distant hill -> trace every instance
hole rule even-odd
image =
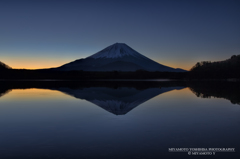
[[[191,68],[189,76],[189,78],[229,78],[240,78],[240,73],[239,75],[240,69],[240,55],[233,55],[231,58],[223,61],[215,61],[217,62],[205,61],[199,62]]]
[[[9,67],[9,66],[5,64],[0,61],[0,70],[9,69],[11,69],[11,67]]]
[[[191,68],[191,71],[229,71],[240,70],[240,55],[233,55],[231,58],[223,61],[219,61],[215,62],[205,61],[199,62],[194,66]]]

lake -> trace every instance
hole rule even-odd
[[[135,159],[178,158],[240,158],[240,83],[236,82],[213,81],[211,82],[158,81],[39,81],[20,81],[6,82],[2,81],[0,85],[0,158],[7,159],[16,159],[20,158],[29,159],[81,159],[97,159],[101,158],[108,159],[124,159],[128,158]],[[210,148],[217,148],[215,153],[207,151]],[[189,148],[202,148],[201,151],[193,150]],[[179,151],[173,152],[169,150]]]

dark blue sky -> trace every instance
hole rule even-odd
[[[42,68],[59,66],[63,64],[79,58],[84,58],[114,43],[118,42],[125,43],[140,53],[162,64],[174,67],[189,69],[198,61],[214,61],[227,59],[234,54],[240,54],[240,0],[197,0],[153,1],[130,0],[126,1],[108,0],[85,0],[74,1],[68,0],[64,1],[58,0],[40,0],[22,1],[2,0],[0,3],[0,61],[1,61],[15,68]]]

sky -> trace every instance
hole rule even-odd
[[[240,54],[240,0],[168,0],[164,1],[158,0],[82,0],[75,1],[67,0],[0,0],[0,61],[3,62],[13,68],[21,68],[32,69],[57,67],[74,60],[87,57],[117,42],[126,44],[140,53],[164,65],[176,68],[180,68],[188,70],[199,61],[218,61],[227,59],[234,55]]]

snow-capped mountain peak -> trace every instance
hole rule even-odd
[[[139,53],[127,45],[123,43],[116,43],[112,45],[111,45],[100,51],[84,59],[79,59],[66,64],[55,69],[62,71],[82,70],[83,71],[104,71],[102,72],[111,71],[127,71],[125,72],[141,70],[151,71],[172,72],[180,72],[185,70],[176,69],[166,66],[163,65],[158,63]]]
[[[104,49],[88,57],[89,58],[95,58],[93,59],[102,58],[117,58],[125,56],[132,56],[136,57],[143,56],[137,52],[127,45],[123,43],[116,43],[112,45],[111,45]]]

